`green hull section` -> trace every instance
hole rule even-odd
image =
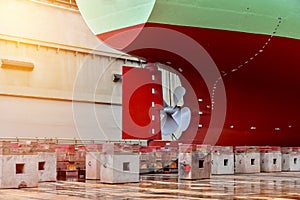
[[[148,20],[151,13],[156,0],[93,0],[78,0],[76,1],[80,11],[88,25],[91,29],[96,35],[102,33],[108,32],[144,23]]]
[[[79,8],[89,26],[96,35],[148,22],[204,28],[208,28],[243,32],[270,35],[276,34],[278,36],[300,39],[300,0],[116,0],[112,1],[102,0],[77,0]],[[277,30],[278,23],[281,23],[280,28]]]
[[[226,30],[269,35],[273,35],[275,30],[277,36],[280,36],[300,39],[300,0],[171,0],[157,0],[152,13],[148,21],[156,23],[207,28]],[[283,22],[278,30],[276,28],[279,22]]]

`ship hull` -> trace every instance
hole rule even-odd
[[[184,143],[208,143],[214,145],[265,145],[298,146],[300,137],[299,133],[300,109],[298,103],[300,82],[298,76],[300,70],[297,66],[300,60],[296,53],[300,46],[299,39],[278,34],[283,20],[279,16],[273,25],[273,30],[269,34],[230,30],[160,23],[147,22],[102,33],[95,33],[99,38],[111,46],[132,55],[140,57],[152,62],[162,63],[180,76],[183,84],[189,90],[184,100],[186,105],[192,109],[192,120],[190,128],[181,136],[180,141]],[[207,52],[199,54],[199,61],[196,65],[189,58],[197,58],[197,54],[184,47],[188,37]],[[218,73],[207,71],[207,65],[213,65],[217,66]],[[182,47],[184,55],[188,54],[187,59],[175,51]],[[164,42],[169,44],[170,49],[165,49]],[[182,37],[175,37],[181,34]]]

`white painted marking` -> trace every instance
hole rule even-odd
[[[155,94],[155,90],[156,89],[152,88],[152,94]]]
[[[152,81],[155,81],[155,75],[152,75]]]
[[[152,135],[156,134],[155,133],[155,129],[153,127],[151,131]]]

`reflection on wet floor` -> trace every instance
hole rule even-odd
[[[74,179],[63,181],[40,183],[38,188],[8,189],[0,190],[0,199],[25,200],[50,200],[55,199],[59,200],[64,199],[64,200],[99,199],[300,199],[300,172],[284,172],[280,173],[265,173],[241,175],[222,175],[214,176],[210,179],[197,180],[193,181],[187,180],[178,180],[178,176],[173,174],[142,175],[140,183],[118,184],[114,185],[110,184],[102,184],[96,181],[90,181],[78,182]]]

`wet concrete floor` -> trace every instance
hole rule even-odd
[[[278,199],[300,199],[300,172],[283,172],[279,173],[265,173],[242,175],[223,175],[213,176],[209,179],[191,181],[185,180],[178,180],[178,176],[174,174],[148,175],[142,175],[140,183],[119,184],[115,185],[109,184],[102,184],[96,181],[77,182],[74,180],[51,182],[40,183],[38,188],[6,189],[0,189],[0,199],[21,200],[84,200],[89,199],[93,200],[104,199],[190,199]]]

